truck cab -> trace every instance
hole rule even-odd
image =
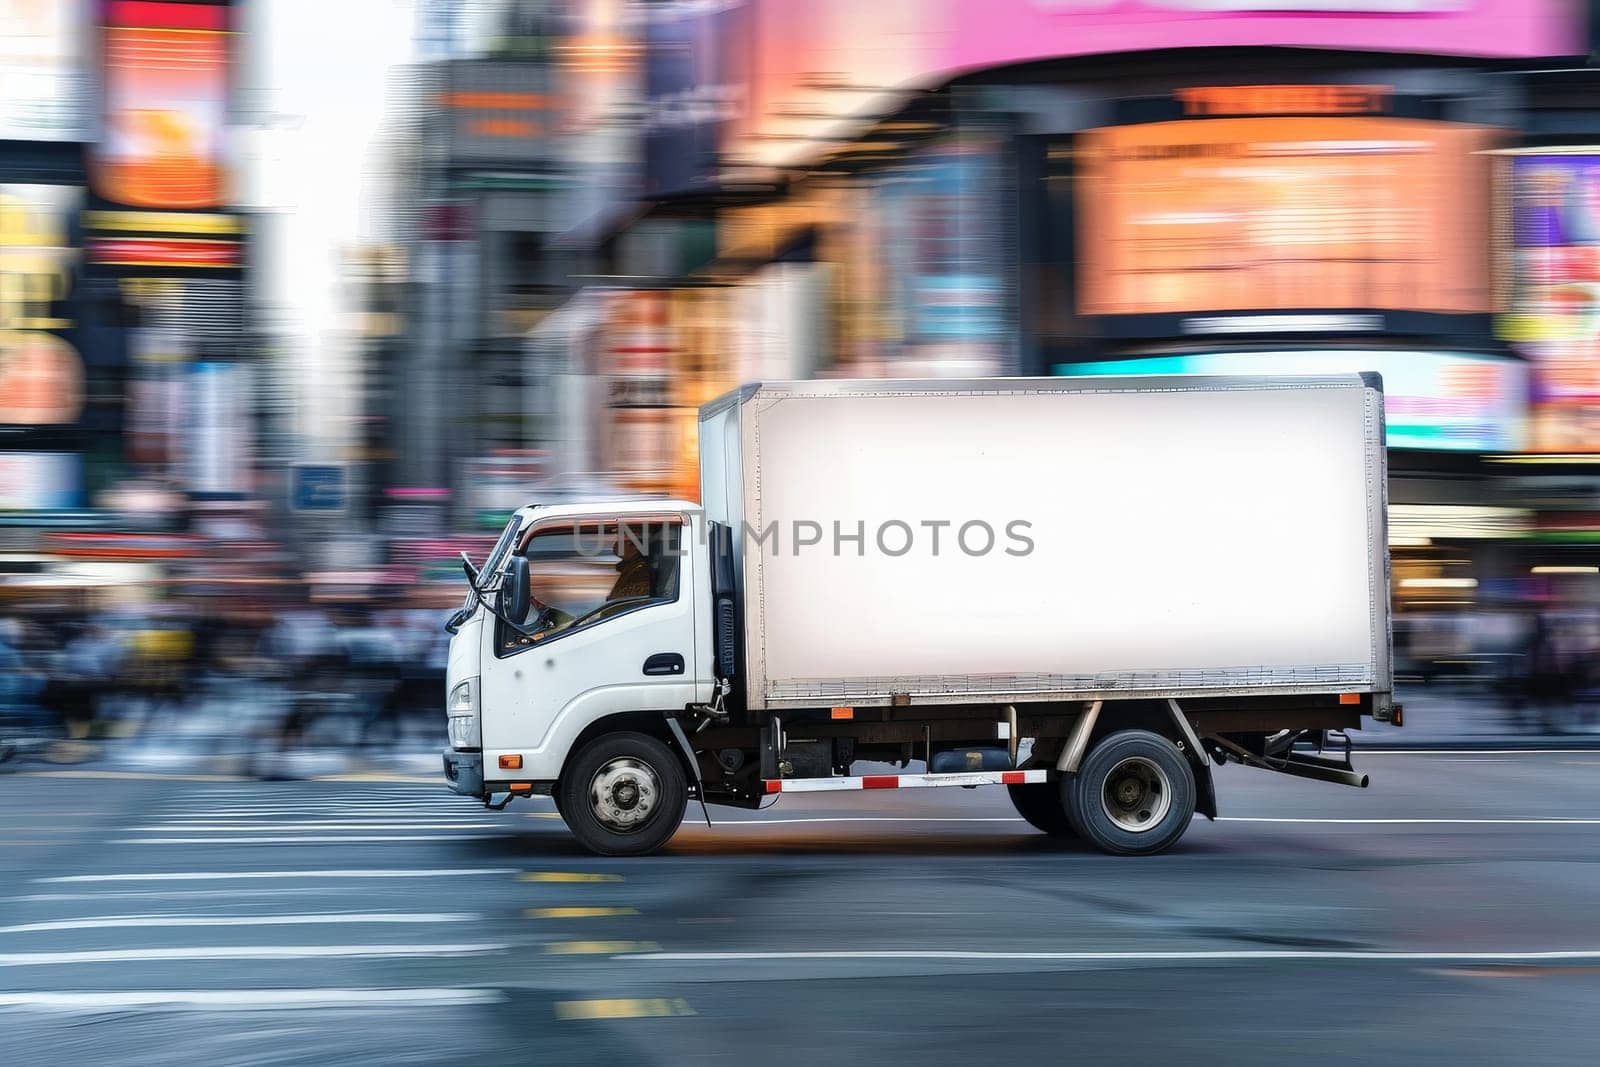
[[[709,558],[703,510],[685,501],[652,499],[520,508],[479,570],[469,572],[472,590],[453,619],[446,688],[450,749],[445,756],[447,779],[455,791],[477,797],[553,792],[566,761],[592,735],[624,729],[630,721],[647,720],[653,730],[670,714],[711,701],[715,690],[709,596]],[[661,795],[662,785],[635,768],[620,765],[610,769],[611,790],[626,801],[620,822]]]

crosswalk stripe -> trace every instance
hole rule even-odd
[[[274,879],[423,879],[444,877],[491,876],[517,873],[514,868],[380,869],[343,869],[169,872],[140,872],[72,875],[35,878],[34,883],[164,882],[169,881],[208,881]]]
[[[388,817],[399,815],[462,815],[470,817],[481,813],[482,809],[478,806],[465,807],[453,805],[403,805],[357,806],[340,805],[335,807],[211,808],[161,810],[153,813],[157,817],[168,819],[268,818],[292,816],[324,816],[347,817],[351,816]]]
[[[504,951],[511,946],[501,943],[460,944],[263,946],[161,947],[127,949],[10,953],[0,953],[0,967],[45,966],[116,962],[254,960],[295,960],[325,958],[382,958],[465,957]]]
[[[233,915],[217,916],[195,915],[141,915],[96,917],[43,921],[0,927],[0,934],[71,930],[170,927],[319,925],[376,924],[427,924],[466,922],[482,919],[479,915],[464,913],[335,912],[280,915]]]
[[[114,839],[113,844],[160,845],[197,844],[205,845],[226,844],[334,844],[402,842],[449,841],[491,838],[504,835],[485,833],[463,833],[459,834],[367,835],[356,834],[333,836],[193,837],[155,837]]]
[[[495,821],[459,822],[372,821],[338,821],[298,820],[285,822],[253,823],[235,821],[211,823],[191,822],[172,822],[159,824],[135,826],[127,829],[140,832],[163,831],[169,832],[202,833],[244,831],[341,830],[395,830],[402,829],[431,830],[469,828],[503,828],[506,824]]]
[[[376,988],[372,989],[302,988],[298,989],[57,992],[0,993],[0,1010],[30,1010],[60,1012],[105,1012],[193,1010],[198,1011],[237,1011],[300,1010],[320,1008],[404,1008],[454,1007],[496,1003],[504,998],[498,990],[465,988]]]

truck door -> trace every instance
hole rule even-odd
[[[521,634],[503,622],[495,622],[493,638],[483,642],[483,744],[486,767],[493,768],[500,753],[521,753],[524,762],[518,780],[547,780],[557,777],[566,748],[588,722],[616,712],[680,709],[695,699],[694,571],[684,551],[693,541],[684,514],[665,513],[640,516],[553,517],[533,525],[515,550],[528,561],[531,606]]]

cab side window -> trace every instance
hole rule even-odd
[[[530,606],[522,634],[501,624],[501,651],[510,651],[551,640],[571,630],[596,625],[630,611],[678,599],[681,523],[676,520],[652,518],[599,521],[538,529],[518,551],[528,561]]]

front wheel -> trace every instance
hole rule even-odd
[[[657,851],[674,835],[684,816],[688,790],[681,762],[663,742],[642,733],[624,732],[597,737],[576,754],[563,773],[556,789],[558,810],[581,845],[595,853],[608,856],[643,855]]]
[[[1077,774],[1062,779],[1061,788],[1066,815],[1079,835],[1104,852],[1121,855],[1151,855],[1174,845],[1187,829],[1195,811],[1197,793],[1193,772],[1187,759],[1170,740],[1147,730],[1127,730],[1105,736],[1088,754]]]

